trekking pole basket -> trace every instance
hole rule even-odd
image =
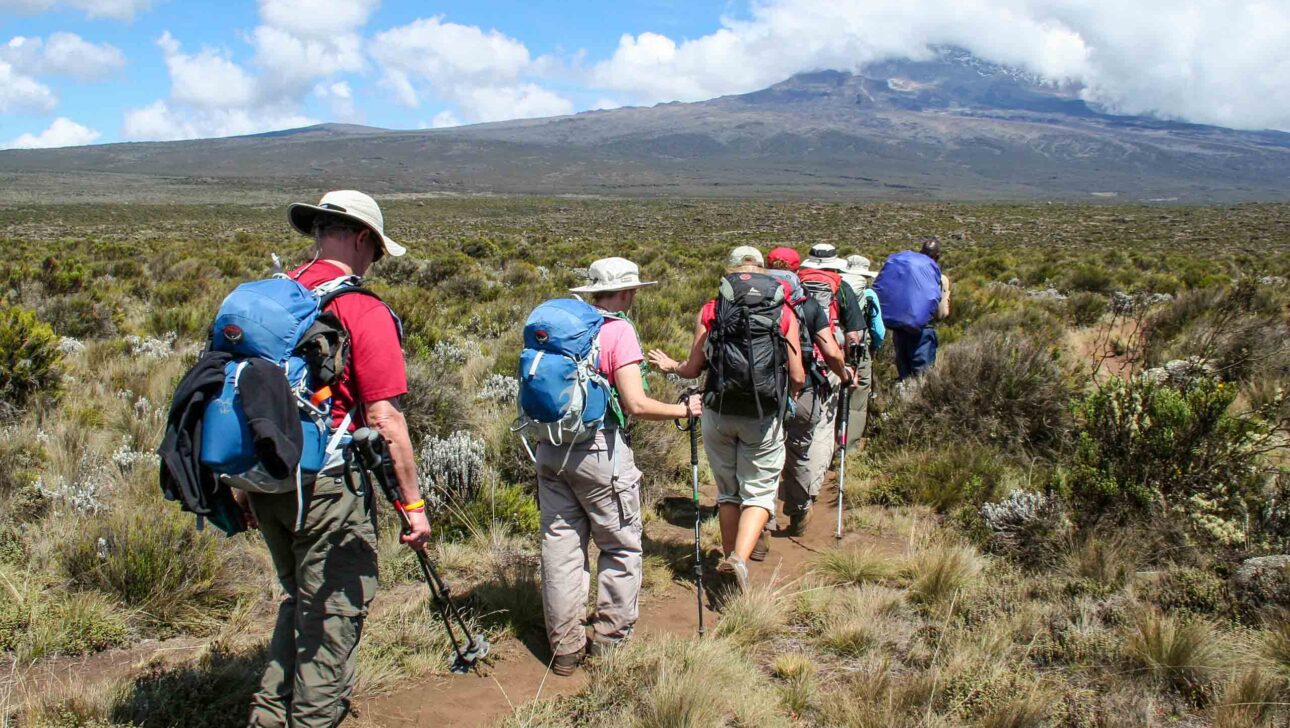
[[[490,654],[490,645],[486,639],[472,632],[465,620],[459,607],[453,602],[449,585],[443,581],[429,556],[423,550],[413,550],[432,597],[432,604],[444,624],[456,656],[450,666],[451,673],[466,674]],[[369,471],[374,475],[385,497],[395,508],[403,524],[404,533],[411,532],[411,523],[403,507],[386,441],[377,431],[364,427],[355,431],[352,436],[352,452],[356,453],[359,461],[359,473],[365,489],[370,489]],[[351,462],[346,458],[347,477]]]

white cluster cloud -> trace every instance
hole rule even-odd
[[[987,60],[1021,67],[1054,80],[1081,84],[1088,99],[1126,113],[1152,113],[1195,121],[1243,127],[1290,127],[1290,58],[1285,39],[1290,36],[1290,4],[1280,0],[1140,0],[1128,4],[1088,0],[763,0],[752,5],[748,18],[723,20],[723,27],[711,34],[679,42],[654,32],[622,36],[613,56],[592,65],[586,79],[590,86],[626,95],[639,103],[701,99],[759,89],[797,72],[820,69],[854,70],[871,61],[898,57],[927,58],[933,46],[960,46]]]
[[[570,100],[528,79],[548,74],[555,63],[549,58],[533,58],[523,43],[496,30],[484,31],[478,27],[445,22],[440,15],[415,21],[377,34],[370,44],[372,54],[383,70],[383,83],[403,106],[419,107],[424,88],[436,97],[457,105],[470,121],[491,121],[573,113],[574,107]],[[439,126],[456,125],[457,117],[449,111]]]
[[[38,13],[61,7],[82,11],[90,18],[103,18],[126,21],[132,20],[136,13],[146,9],[153,4],[153,0],[0,0],[0,9],[28,13]]]
[[[75,33],[55,32],[47,38],[16,36],[0,47],[0,60],[4,60],[22,73],[33,76],[58,75],[71,77],[81,81],[98,81],[110,77],[126,65],[125,55],[117,48],[107,43],[97,44],[86,41]]]
[[[4,148],[19,149],[38,149],[71,146],[78,146],[90,144],[100,137],[100,133],[94,130],[63,117],[57,117],[49,127],[39,134],[26,133],[7,143]]]
[[[20,73],[8,62],[0,60],[0,113],[33,111],[47,113],[53,110],[57,103],[57,98],[50,88],[30,77]]]
[[[171,80],[170,97],[126,112],[122,129],[123,137],[134,140],[169,140],[254,133],[318,123],[299,111],[309,94],[327,102],[336,117],[353,118],[355,109],[353,92],[347,82],[325,80],[336,74],[364,69],[362,28],[377,5],[376,0],[332,0],[324,11],[308,0],[259,0],[261,23],[249,36],[258,73],[237,62],[226,49],[204,48],[194,53],[186,52],[168,31],[157,41],[165,57]]]

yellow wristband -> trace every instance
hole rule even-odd
[[[425,503],[424,499],[420,499],[413,503],[399,506],[403,512],[412,512],[423,511],[425,507]]]

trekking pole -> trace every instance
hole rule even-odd
[[[451,672],[465,674],[489,654],[491,645],[481,636],[474,634],[466,623],[458,606],[452,601],[450,586],[443,581],[428,555],[423,550],[414,550],[420,568],[431,594],[433,606],[444,624],[456,656],[450,667]],[[365,427],[357,430],[352,435],[354,447],[358,454],[361,466],[360,475],[366,487],[370,487],[367,472],[375,474],[379,487],[398,513],[403,525],[403,533],[411,533],[411,523],[402,505],[386,440],[376,431]],[[454,628],[454,621],[465,642],[465,647]]]
[[[678,430],[689,433],[692,477],[692,498],[695,509],[694,534],[694,543],[695,573],[697,586],[698,632],[701,638],[705,633],[703,607],[704,592],[703,581],[703,563],[701,549],[701,508],[699,487],[698,430],[696,426],[696,418],[692,415],[687,415],[687,424],[683,426],[680,420],[673,422]],[[689,398],[696,393],[695,388],[689,388],[681,395],[681,402],[688,407]]]
[[[838,484],[837,516],[835,538],[839,540],[843,538],[843,524],[844,498],[846,479],[846,453],[848,442],[849,412],[851,399],[852,384],[848,383],[843,386],[841,395],[839,399],[839,414],[838,441],[840,456],[840,460]],[[851,367],[858,362],[860,345],[856,344],[850,344],[847,351],[846,364]],[[852,367],[852,377],[856,376]]]

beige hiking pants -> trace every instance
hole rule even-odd
[[[635,465],[633,453],[621,436],[603,430],[591,441],[573,447],[539,444],[536,455],[542,534],[541,570],[543,602],[549,643],[555,656],[582,651],[586,641],[585,624],[589,622],[597,639],[615,641],[629,636],[638,617],[638,600],[642,579],[642,527],[639,487],[642,475]],[[588,620],[586,607],[590,585],[589,540],[593,538],[599,550],[596,610]]]
[[[840,379],[830,371],[828,375],[830,391],[826,396],[818,396],[814,390],[805,387],[795,401],[796,412],[785,421],[786,458],[778,495],[784,502],[784,513],[789,516],[799,515],[810,509],[821,488],[836,445],[835,429],[840,391]]]

